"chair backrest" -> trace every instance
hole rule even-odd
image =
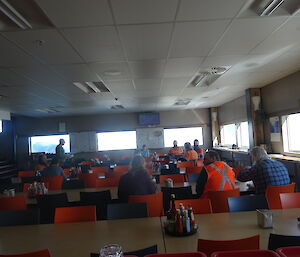
[[[228,204],[230,213],[231,212],[253,211],[255,211],[257,209],[268,209],[268,205],[265,195],[248,195],[250,196],[230,197],[228,199]]]
[[[0,254],[0,257],[51,257],[51,255],[49,249],[46,249],[42,250],[34,252],[26,253],[16,254],[12,254],[6,255]]]
[[[94,166],[96,167],[91,167],[92,170],[94,174],[96,174],[98,177],[100,174],[104,174],[108,172],[109,170],[110,169],[106,166],[98,167],[100,166]]]
[[[175,205],[177,209],[180,207],[180,203],[181,203],[186,207],[191,206],[194,214],[207,214],[212,213],[212,209],[211,204],[209,199],[190,199],[186,200],[177,200],[175,201]]]
[[[96,188],[97,184],[97,175],[94,173],[81,173],[79,176],[80,179],[84,181],[85,188]]]
[[[0,211],[13,210],[26,210],[27,208],[27,199],[25,194],[20,194],[18,195],[17,195],[9,197],[6,196],[0,197]]]
[[[96,206],[75,206],[73,207],[68,207],[56,208],[55,211],[55,215],[54,222],[55,224],[66,223],[79,222],[96,221]]]
[[[42,182],[48,183],[49,187],[48,186],[48,190],[60,190],[62,189],[62,185],[64,180],[64,177],[62,176],[54,176],[50,177],[44,177],[42,178]]]
[[[164,181],[169,178],[173,180],[173,183],[183,183],[184,181],[184,175],[180,174],[176,174],[174,175],[161,175],[159,176],[160,180],[160,184],[162,185],[166,182]]]
[[[113,170],[113,173],[123,173],[123,174],[127,172],[128,172],[129,168],[129,166],[127,165],[117,165],[119,166],[115,166]]]
[[[18,173],[18,177],[34,177],[36,175],[35,171],[19,171]]]
[[[283,209],[296,208],[300,208],[300,193],[282,193],[284,194],[280,194],[280,200],[282,208]]]
[[[170,208],[171,193],[175,195],[175,199],[178,200],[192,199],[193,197],[191,185],[186,187],[171,187],[173,188],[165,187],[161,187],[161,191],[163,194],[163,203],[164,211],[167,212]]]
[[[151,254],[146,257],[207,257],[206,254],[205,254],[201,252],[186,252],[181,253],[173,253],[157,254]]]
[[[299,257],[300,255],[300,246],[295,246],[297,247],[287,247],[279,248],[275,251],[282,257]]]
[[[282,209],[280,198],[280,194],[283,193],[293,193],[295,189],[295,183],[291,183],[291,184],[280,186],[268,186],[266,189],[265,195],[268,202],[269,208],[270,209]]]
[[[198,251],[199,251],[203,252],[209,256],[214,252],[223,251],[244,250],[255,250],[259,249],[259,235],[256,235],[251,237],[234,240],[216,240],[198,239]]]
[[[1,211],[0,214],[0,226],[8,226],[27,225],[35,225],[40,223],[40,213],[39,209],[28,209],[30,210],[26,210],[6,211]]]
[[[148,217],[147,204],[145,203],[120,203],[118,204],[108,204],[107,207],[107,218],[108,220],[119,219],[138,218]]]
[[[300,246],[300,236],[296,236],[282,235],[270,233],[268,245],[268,249],[274,251],[279,248],[293,246]]]
[[[186,162],[181,162],[177,163],[177,168],[181,168],[194,167],[195,166],[195,162],[193,161],[184,161]]]
[[[188,182],[197,182],[197,181],[199,177],[200,173],[189,173],[188,176]]]
[[[131,203],[143,202],[147,204],[148,214],[149,217],[158,217],[163,215],[163,195],[161,191],[160,193],[144,195],[130,195],[128,198],[128,202]]]
[[[102,179],[97,179],[96,182],[96,186],[97,188],[106,187],[113,187],[118,186],[119,180],[120,179],[110,178],[100,178]]]
[[[158,252],[157,249],[157,245],[154,245],[146,248],[133,251],[128,252],[124,252],[124,256],[131,256],[144,257],[151,254],[156,254]],[[99,257],[99,253],[92,253],[91,252],[90,257]]]
[[[273,251],[267,250],[242,250],[240,251],[232,251],[216,252],[211,255],[211,257],[280,257],[278,254]]]
[[[236,197],[240,196],[240,192],[238,188],[235,189],[223,191],[209,191],[207,194],[207,198],[210,199],[212,207],[213,213],[215,213],[228,212],[229,210],[228,204],[228,200],[226,200],[230,197]]]
[[[186,172],[187,174],[192,173],[198,173],[198,174],[202,171],[203,167],[199,167],[196,166],[192,167],[186,167]]]

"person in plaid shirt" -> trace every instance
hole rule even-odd
[[[250,168],[240,171],[237,177],[238,180],[244,182],[252,180],[255,186],[255,194],[264,194],[267,186],[275,186],[286,185],[290,183],[290,180],[287,168],[280,162],[272,159],[268,157],[267,152],[262,148],[258,147],[254,147],[250,152],[254,165]]]

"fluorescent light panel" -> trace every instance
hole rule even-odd
[[[284,1],[285,0],[274,0],[270,2],[264,9],[260,15],[261,16],[268,16],[272,14]]]

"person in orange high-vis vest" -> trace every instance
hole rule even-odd
[[[198,159],[198,155],[196,151],[194,150],[193,149],[190,143],[188,142],[187,141],[184,145],[185,151],[183,158],[187,160],[188,161],[194,161]]]
[[[204,157],[204,165],[205,165],[200,174],[196,186],[196,191],[198,196],[202,198],[207,198],[207,192],[212,191],[221,191],[230,190],[236,188],[235,183],[235,174],[230,166],[225,163],[226,162],[221,161],[219,156],[217,152],[211,150],[206,153]]]
[[[198,154],[198,159],[202,159],[203,161],[204,155],[204,151],[199,145],[199,140],[197,139],[194,140],[194,144],[193,148]]]
[[[182,148],[177,146],[177,142],[175,139],[173,142],[173,147],[169,149],[169,155],[174,156],[179,156],[183,154],[183,150]]]

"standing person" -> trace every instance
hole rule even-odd
[[[238,180],[244,182],[252,180],[255,186],[255,194],[264,194],[266,190],[267,186],[277,186],[290,184],[290,180],[287,168],[280,162],[269,158],[267,152],[263,148],[259,147],[255,147],[251,149],[250,154],[254,165],[250,168],[240,171],[237,177]]]
[[[150,153],[148,148],[147,150],[145,143],[142,147],[140,154],[145,158],[146,157],[150,157]]]
[[[183,153],[183,149],[180,147],[178,147],[177,142],[177,140],[174,140],[173,143],[173,147],[169,149],[169,155],[174,156],[181,156]]]
[[[187,141],[184,145],[185,151],[183,158],[187,160],[188,161],[194,161],[198,159],[198,155],[196,151],[194,150],[193,149],[190,143],[188,142]]]
[[[202,158],[203,160],[204,156],[204,151],[199,145],[199,141],[200,140],[196,139],[194,141],[194,147],[193,147],[196,152],[198,153],[199,158]]]
[[[140,155],[135,155],[131,163],[131,166],[128,172],[120,178],[118,189],[118,195],[119,199],[123,202],[127,202],[129,195],[139,195],[154,194],[156,190],[155,184],[149,176],[145,167],[145,162],[144,158]]]
[[[235,188],[235,174],[230,166],[225,163],[226,162],[221,161],[218,153],[212,150],[210,150],[205,154],[204,159],[204,167],[201,172],[197,181],[196,188],[197,195],[200,197],[205,198],[208,191],[221,191],[230,190]]]
[[[59,143],[56,147],[56,151],[55,149],[56,155],[56,159],[57,159],[59,163],[63,163],[64,162],[66,158],[65,153],[65,149],[64,151],[63,145],[65,144],[65,140],[64,139],[60,139],[59,142]]]
[[[65,175],[63,170],[60,166],[59,168],[59,163],[57,158],[53,158],[55,159],[52,159],[50,166],[44,169],[40,172],[40,175],[43,177],[62,176],[66,179],[66,175]]]

